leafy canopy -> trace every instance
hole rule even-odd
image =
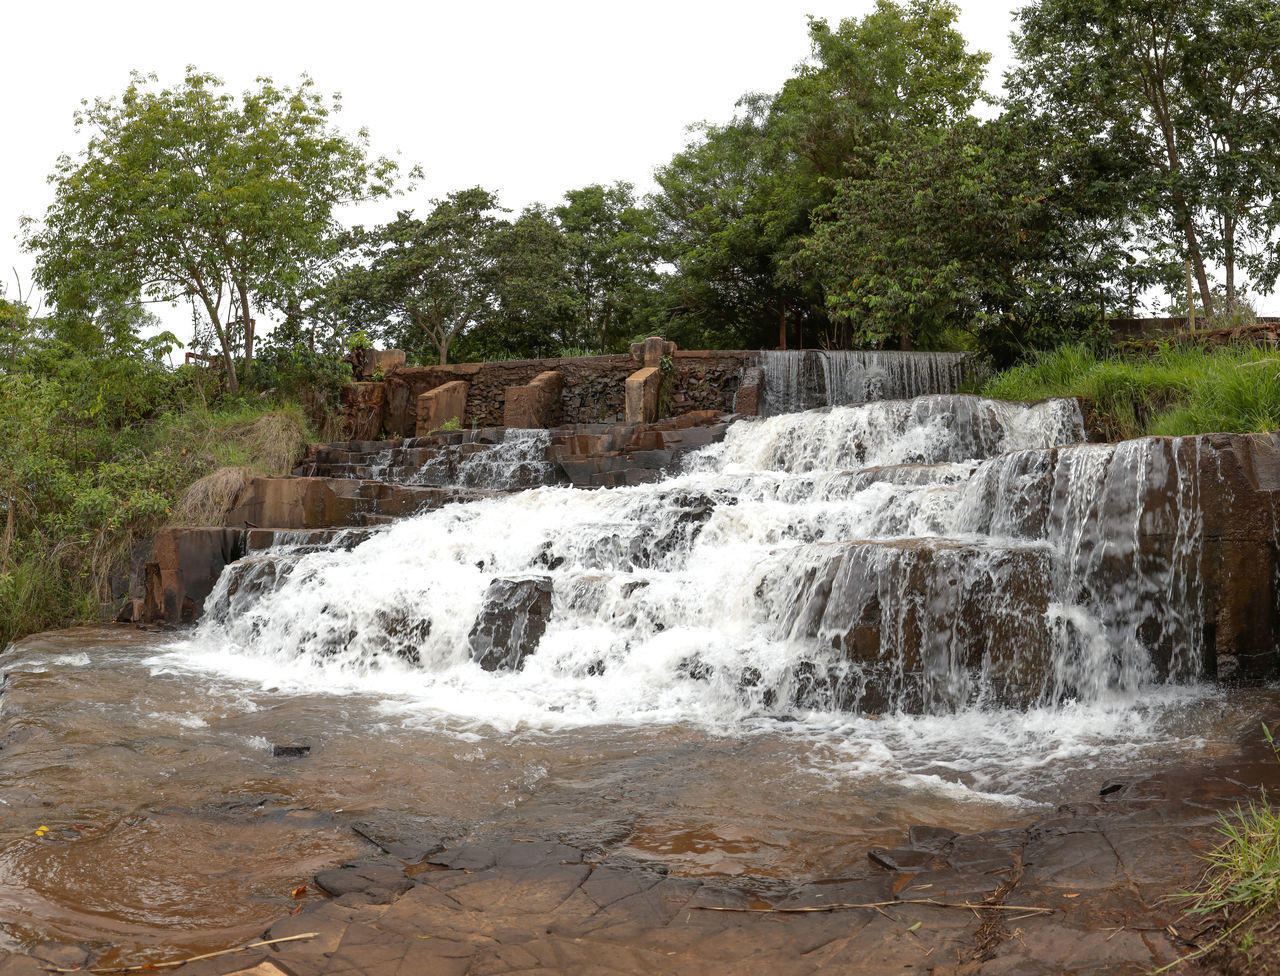
[[[238,388],[237,357],[252,368],[255,314],[297,290],[298,279],[309,259],[328,248],[336,227],[333,210],[339,205],[389,191],[396,166],[387,159],[368,160],[364,130],[349,138],[329,124],[341,100],[324,98],[306,76],[295,89],[264,79],[236,99],[217,76],[191,68],[177,87],[157,89],[157,77],[134,74],[122,97],[85,101],[76,116],[77,129],[90,133],[86,147],[75,157],[61,156],[50,179],[56,195],[42,222],[26,221],[25,246],[37,254],[36,279],[60,309],[92,310],[145,298],[155,301],[188,300],[198,307],[223,359],[232,393]]]

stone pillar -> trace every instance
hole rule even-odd
[[[398,349],[379,350],[373,349],[365,349],[363,358],[361,379],[368,380],[374,380],[380,372],[384,376],[396,369],[403,367],[406,362],[406,352]]]
[[[625,382],[625,421],[630,424],[639,423],[652,423],[657,419],[661,374],[660,368],[656,366],[642,368],[629,376]]]
[[[558,425],[561,417],[561,395],[563,388],[563,377],[558,371],[550,370],[540,374],[527,385],[506,388],[504,395],[504,426],[511,428],[529,428],[544,429]]]
[[[674,355],[677,348],[675,342],[663,340],[659,337],[650,337],[641,343],[633,343],[630,348],[631,356],[646,367],[660,367],[662,357]]]
[[[675,355],[676,343],[656,337],[650,337],[641,343],[633,343],[630,348],[631,356],[642,364],[642,368],[629,376],[625,382],[625,422],[630,423],[651,423],[658,419],[658,406],[661,378],[660,366],[663,357]]]
[[[760,367],[749,367],[744,370],[742,382],[738,389],[734,406],[734,413],[745,415],[757,416],[763,402],[764,392],[764,370]]]
[[[416,436],[421,437],[441,428],[448,422],[455,419],[461,424],[465,418],[469,383],[459,380],[446,383],[418,396],[416,403]]]

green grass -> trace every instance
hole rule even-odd
[[[1177,436],[1218,431],[1244,433],[1269,432],[1280,428],[1280,352],[1247,344],[1208,350],[1189,345],[1169,345],[1143,356],[1098,355],[1083,346],[1067,346],[1042,354],[1035,359],[993,376],[980,388],[983,396],[1014,400],[1031,400],[1071,395],[1087,402],[1106,434],[1114,439],[1152,434]]]
[[[1280,905],[1280,809],[1271,804],[1264,790],[1260,799],[1220,817],[1219,833],[1225,838],[1222,844],[1206,857],[1208,870],[1202,890],[1179,895],[1190,902],[1185,915],[1207,922],[1216,933],[1182,961],[1213,955],[1215,959],[1222,956],[1232,972],[1270,972],[1271,962],[1280,957],[1275,932]],[[1264,726],[1263,733],[1279,761],[1280,756],[1270,730]],[[1156,972],[1173,968],[1176,963]]]

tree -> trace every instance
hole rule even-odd
[[[366,231],[359,228],[352,234],[363,263],[349,266],[334,281],[334,292],[359,325],[421,358],[434,351],[441,365],[447,364],[451,344],[492,307],[494,290],[492,240],[499,225],[497,197],[485,189],[478,187],[452,192],[443,200],[435,200],[429,216],[421,220],[401,211],[393,222]]]
[[[873,173],[839,181],[833,201],[816,215],[814,232],[797,258],[818,270],[825,284],[828,309],[834,320],[850,327],[854,344],[879,344],[909,328],[912,342],[932,349],[954,344],[960,331],[1001,366],[1033,348],[1057,344],[1066,335],[1079,335],[1099,323],[1102,309],[1125,302],[1134,268],[1121,246],[1126,237],[1118,231],[1115,198],[1100,169],[1102,161],[1075,158],[1038,126],[1025,126],[1003,119],[985,123],[967,119],[942,132],[924,130],[883,152]]]
[[[675,266],[676,274],[665,283],[667,314],[679,333],[680,323],[691,321],[726,345],[770,345],[790,310],[795,317],[810,306],[812,297],[777,273],[779,256],[790,252],[789,241],[809,228],[809,210],[821,200],[790,175],[795,159],[774,127],[773,97],[756,95],[740,99],[736,116],[726,125],[697,127],[701,135],[654,175],[662,191],[649,201],[658,223],[663,256]]]
[[[1229,302],[1234,302],[1241,245],[1251,241],[1250,263],[1259,285],[1268,290],[1275,282],[1275,266],[1266,262],[1278,215],[1273,206],[1280,184],[1275,148],[1280,138],[1280,18],[1270,0],[1042,0],[1019,11],[1019,29],[1013,40],[1021,62],[1008,78],[1015,106],[1041,117],[1079,141],[1103,145],[1133,161],[1135,176],[1130,191],[1138,214],[1158,221],[1168,232],[1171,245],[1191,265],[1206,315],[1215,313],[1209,263],[1214,258],[1224,265]]]
[[[232,393],[238,389],[237,357],[249,372],[254,357],[254,314],[293,289],[308,257],[322,250],[335,229],[334,208],[388,190],[395,165],[386,159],[368,160],[364,131],[349,139],[328,124],[341,101],[322,97],[306,76],[296,88],[279,86],[264,78],[237,100],[216,76],[189,68],[181,86],[155,91],[156,77],[135,74],[122,97],[87,101],[76,115],[77,129],[90,131],[89,141],[78,157],[61,156],[51,177],[56,196],[40,224],[27,220],[24,246],[37,253],[36,279],[58,307],[88,310],[135,301],[140,295],[154,301],[188,300],[200,309],[217,339]]]
[[[623,338],[637,305],[657,280],[656,230],[650,210],[637,204],[631,183],[620,182],[608,187],[597,184],[566,192],[563,203],[552,210],[566,241],[577,343],[594,342],[603,355],[617,338]]]
[[[468,339],[466,351],[477,358],[503,358],[513,356],[528,358],[552,357],[569,348],[582,347],[575,319],[576,305],[570,258],[570,245],[553,214],[540,204],[527,207],[515,221],[498,225],[489,245],[493,263],[493,305]]]
[[[760,336],[766,319],[777,323],[780,344],[785,345],[788,319],[802,335],[827,324],[821,268],[796,260],[816,211],[832,201],[838,181],[871,175],[882,152],[921,131],[941,131],[965,118],[980,95],[988,55],[970,51],[954,25],[958,9],[938,0],[878,0],[873,11],[860,19],[844,19],[834,28],[823,19],[810,20],[811,60],[773,96],[751,95],[739,101],[740,114],[726,126],[703,126],[703,136],[657,174],[663,193],[653,204],[663,222],[670,259],[679,271],[682,300],[690,307],[716,308],[731,329]]]

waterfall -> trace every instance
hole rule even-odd
[[[928,352],[803,350],[799,351],[763,351],[760,355],[765,377],[765,402],[762,413],[767,416],[800,411],[820,406],[833,406],[889,399],[906,399],[929,394],[953,393],[958,389],[967,369],[967,357],[960,353]]]
[[[269,550],[229,565],[210,599],[196,641],[210,654],[238,654],[314,676],[392,671],[444,709],[495,722],[556,720],[584,724],[645,721],[734,721],[735,717],[841,711],[951,711],[974,707],[1134,700],[1151,682],[1196,677],[1200,664],[1200,598],[1190,562],[1199,539],[1193,438],[1086,446],[1075,400],[1022,404],[940,395],[784,415],[733,424],[723,442],[686,456],[682,471],[656,484],[594,492],[554,486],[450,506],[371,531],[344,546]],[[531,444],[510,445],[518,464],[529,463]]]

